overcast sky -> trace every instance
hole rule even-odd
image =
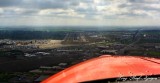
[[[72,25],[93,26],[160,26],[160,0],[0,0],[0,26],[7,25],[36,25],[43,26],[41,25],[47,26],[45,25],[52,26],[59,26],[59,25],[63,26],[67,25],[68,26]]]

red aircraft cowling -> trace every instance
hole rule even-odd
[[[62,71],[50,77],[42,82],[40,83],[73,83],[89,81],[95,80],[106,79],[112,78],[125,77],[136,76],[153,75],[160,75],[160,59],[151,58],[143,57],[124,56],[117,56],[103,55],[103,56],[96,58],[88,60],[73,66]]]

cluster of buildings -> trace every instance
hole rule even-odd
[[[0,41],[0,49],[1,49],[5,50],[3,49],[10,50],[34,50],[39,49],[39,45],[43,44],[47,44],[49,40],[13,40],[7,39],[3,39],[1,40]]]

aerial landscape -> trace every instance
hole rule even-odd
[[[71,29],[75,27],[72,27],[68,29],[70,30],[56,29],[54,31],[53,26],[52,30],[39,30],[35,30],[29,29],[24,31],[24,30],[19,29],[15,28],[14,30],[6,30],[5,28],[1,28],[0,32],[1,36],[0,45],[0,71],[3,72],[11,72],[9,73],[1,73],[1,76],[6,75],[8,78],[16,76],[21,76],[25,78],[21,81],[28,81],[30,82],[35,81],[35,78],[42,77],[46,77],[58,72],[66,68],[76,64],[83,61],[96,57],[107,54],[110,55],[120,55],[129,56],[127,55],[136,56],[140,56],[160,58],[160,29],[157,29],[157,27],[150,28],[146,29],[143,27],[137,27],[133,29],[124,29],[115,28],[114,30],[110,29],[103,30],[105,29],[94,30],[94,28],[90,27],[90,29],[81,29],[83,30],[76,29]],[[10,79],[10,81],[17,81],[18,77]],[[1,78],[1,80],[8,80],[7,78],[5,79]],[[63,27],[58,27],[61,28]]]
[[[139,57],[144,57],[160,59],[160,5],[159,0],[116,0],[80,0],[82,1],[74,0],[45,0],[47,1],[39,0],[0,0],[0,83],[39,83],[51,76],[56,74],[72,66],[85,61],[105,55],[128,57],[128,56]],[[155,78],[160,80],[160,76]]]

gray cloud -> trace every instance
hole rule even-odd
[[[119,5],[118,6],[120,9],[125,8],[129,11],[126,13],[126,12],[120,15],[123,15],[132,17],[136,16],[143,17],[151,16],[152,11],[153,12],[158,14],[159,13],[160,15],[160,4],[159,0],[128,0],[127,2]],[[136,12],[137,11],[139,12]]]
[[[0,7],[11,7],[15,6],[20,5],[23,3],[23,0],[0,0]]]
[[[124,18],[160,18],[160,1],[158,0],[0,0],[0,16],[6,17],[10,17],[15,16],[18,18],[19,17],[28,16],[30,17],[39,16],[39,18],[44,17],[53,17],[61,19],[65,18],[78,18],[76,19],[82,18],[86,20],[91,19],[95,19],[93,18],[100,19],[105,19],[103,20],[110,19],[119,19],[119,17]]]
[[[57,8],[67,8],[69,4],[69,1],[65,0],[57,0],[59,1],[55,0],[0,0],[0,7],[14,7],[29,8],[37,8],[42,9]]]

